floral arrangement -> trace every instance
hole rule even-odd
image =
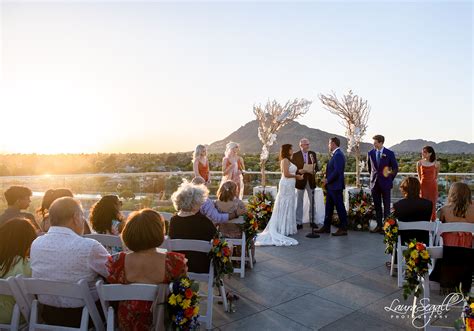
[[[259,227],[259,225],[258,221],[254,215],[253,213],[247,212],[247,213],[243,215],[244,221],[245,221],[241,226],[242,231],[245,233],[246,237],[246,244],[248,250],[251,246],[251,244],[255,238],[257,234]]]
[[[384,243],[386,246],[385,253],[388,254],[393,254],[394,248],[397,242],[399,233],[398,230],[398,224],[396,220],[393,215],[393,214],[390,215],[386,217],[383,229],[385,233],[384,238]]]
[[[247,216],[243,215],[245,219],[249,219],[249,224],[253,218],[257,223],[258,229],[263,230],[266,226],[270,219],[272,214],[274,204],[274,200],[273,196],[269,193],[257,192],[256,195],[252,196],[248,199],[247,210]],[[248,234],[246,232],[247,238],[249,238]]]
[[[465,330],[468,331],[473,331],[474,329],[474,298],[472,297],[466,297],[463,311],[462,316],[465,323]]]
[[[428,251],[425,244],[421,242],[418,242],[414,239],[409,242],[407,249],[403,251],[403,255],[406,263],[406,267],[405,278],[406,282],[403,286],[403,295],[406,300],[410,294],[414,291],[414,295],[418,297],[421,293],[422,289],[419,285],[420,279],[423,278],[428,271],[428,266],[431,265],[431,259]]]
[[[349,193],[349,202],[348,221],[348,225],[350,229],[357,230],[369,230],[369,222],[374,216],[374,209],[371,194],[365,192],[361,189],[358,193]]]
[[[229,275],[233,273],[234,268],[231,260],[232,250],[229,246],[227,242],[218,234],[212,241],[212,248],[208,254],[213,263],[214,269],[214,283],[217,285],[222,285],[222,280],[224,275]]]
[[[169,315],[173,330],[196,330],[199,326],[198,320],[199,312],[199,298],[198,293],[200,285],[187,277],[183,277],[171,283],[170,284],[170,293],[168,300],[167,310]]]

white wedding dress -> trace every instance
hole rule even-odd
[[[296,220],[296,211],[295,207],[296,203],[295,184],[295,178],[287,178],[282,174],[279,184],[279,190],[275,202],[271,218],[263,232],[257,235],[255,246],[268,246],[272,245],[279,246],[283,246],[298,245],[298,241],[286,236],[297,233]],[[290,174],[295,175],[297,168],[294,164],[290,163],[289,170]]]

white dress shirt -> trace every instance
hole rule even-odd
[[[32,273],[32,277],[50,280],[69,282],[76,282],[82,279],[87,280],[94,300],[97,302],[98,298],[94,283],[99,279],[99,275],[106,277],[108,276],[106,265],[109,255],[106,249],[96,240],[81,237],[69,228],[57,226],[52,226],[47,233],[34,240],[32,244],[30,257]],[[58,297],[42,295],[38,297],[40,302],[51,306],[68,308],[79,307],[84,305],[81,300],[62,297]]]

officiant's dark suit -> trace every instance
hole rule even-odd
[[[297,227],[298,229],[302,228],[303,218],[303,208],[304,192],[307,192],[310,200],[310,202],[314,195],[314,190],[316,186],[315,179],[315,174],[318,170],[318,166],[316,153],[309,150],[309,140],[305,138],[300,140],[300,151],[294,153],[292,157],[291,162],[296,165],[297,169],[297,173],[301,174],[300,170],[302,170],[305,164],[314,164],[314,173],[303,173],[303,180],[296,180],[295,187],[297,190],[297,198],[296,219]],[[313,213],[312,208],[314,208],[314,203],[310,205],[310,220],[311,218],[311,214]]]

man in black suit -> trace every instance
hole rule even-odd
[[[426,199],[420,198],[420,184],[418,179],[414,177],[406,177],[400,185],[400,190],[405,198],[400,200],[393,205],[394,209],[394,215],[398,221],[407,222],[430,221],[432,208],[432,202]],[[429,241],[429,235],[427,231],[419,230],[406,230],[401,232],[400,230],[401,242],[404,243],[412,239],[423,242],[428,245]]]
[[[315,179],[315,174],[318,170],[317,158],[315,152],[309,150],[309,140],[306,138],[302,138],[299,143],[300,151],[294,153],[291,162],[297,166],[297,173],[303,174],[304,178],[301,180],[296,180],[295,186],[297,190],[297,200],[296,217],[297,229],[302,229],[303,225],[303,208],[304,194],[306,190],[309,197],[310,204],[310,220],[312,220],[311,215],[314,215],[314,200],[314,190],[316,186]],[[312,170],[308,172],[303,169],[305,164],[312,165]]]

